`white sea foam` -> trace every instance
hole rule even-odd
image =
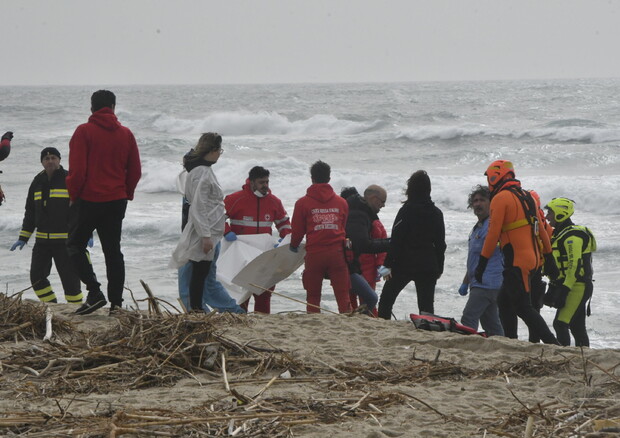
[[[602,143],[620,141],[620,128],[608,128],[592,126],[553,126],[523,129],[519,130],[481,126],[456,126],[429,125],[403,128],[395,134],[395,138],[403,138],[415,141],[422,141],[435,139],[440,140],[450,140],[468,137],[506,137],[518,139],[529,138],[539,138],[562,142],[595,143]]]
[[[396,138],[404,138],[416,141],[420,141],[433,139],[450,140],[458,138],[485,135],[497,135],[497,131],[492,131],[485,127],[467,126],[443,126],[427,125],[429,126],[424,126],[405,128],[401,129],[396,135]]]
[[[358,134],[375,128],[380,125],[381,121],[361,122],[339,119],[332,115],[317,114],[303,120],[292,120],[276,112],[250,112],[241,111],[237,112],[223,112],[211,114],[201,119],[190,120],[162,114],[153,121],[152,126],[154,130],[171,134],[188,133],[198,133],[206,131],[216,131],[223,135],[235,136],[252,135],[343,135]]]

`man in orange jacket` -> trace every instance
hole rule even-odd
[[[272,194],[269,188],[269,181],[270,171],[260,166],[255,166],[249,171],[249,176],[241,190],[226,196],[224,200],[226,212],[231,225],[226,224],[224,238],[228,241],[233,241],[237,239],[236,235],[259,234],[272,234],[272,223],[277,228],[281,239],[292,232],[289,218],[279,198]],[[254,311],[269,314],[270,310],[271,292],[264,291],[261,295],[254,294]],[[244,310],[248,311],[249,299],[240,305]]]
[[[530,284],[531,274],[540,267],[541,247],[546,247],[547,253],[545,257],[551,256],[548,234],[538,226],[536,205],[530,194],[522,190],[520,181],[516,180],[514,168],[510,161],[498,160],[490,165],[485,173],[491,193],[490,218],[489,228],[475,273],[476,280],[481,281],[487,263],[499,240],[504,260],[503,282],[498,298],[498,307],[503,328],[506,336],[510,338],[517,338],[517,316],[525,322],[529,330],[538,333],[543,342],[549,344],[559,344],[540,314],[535,311],[530,300]]]

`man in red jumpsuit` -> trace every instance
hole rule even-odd
[[[321,161],[317,161],[310,168],[312,184],[307,190],[306,195],[298,200],[295,205],[292,221],[292,234],[290,248],[295,253],[305,234],[306,242],[305,268],[302,277],[303,285],[307,293],[307,313],[320,313],[320,306],[322,283],[324,277],[330,278],[340,313],[350,312],[349,285],[349,274],[344,252],[345,238],[345,229],[348,213],[348,206],[346,201],[335,193],[329,183],[331,170],[329,165]]]
[[[291,233],[291,227],[288,215],[283,206],[281,200],[271,193],[269,186],[269,170],[256,166],[249,171],[249,176],[241,190],[226,196],[224,200],[226,211],[230,224],[226,224],[225,237],[226,241],[233,241],[237,239],[237,235],[258,234],[272,234],[272,223],[276,228],[282,238]],[[270,310],[271,293],[266,291],[259,295],[254,294],[254,311],[269,314]],[[240,305],[247,311],[250,298]]]

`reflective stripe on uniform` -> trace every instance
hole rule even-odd
[[[271,227],[273,222],[269,221],[270,222],[260,221],[241,220],[235,219],[230,219],[230,224],[239,226],[256,227],[257,225],[260,227]]]
[[[40,191],[36,192],[34,192],[34,199],[35,201],[43,199],[42,198],[42,192]]]
[[[290,219],[288,218],[290,217],[286,216],[281,219],[279,220],[274,220],[274,223],[277,225]]]
[[[19,237],[23,237],[27,239],[31,238],[32,232],[24,231],[26,230],[21,230],[19,234]]]
[[[68,190],[66,189],[51,189],[50,192],[50,198],[69,198]]]
[[[53,291],[51,285],[41,289],[34,289],[35,292],[40,301],[44,302],[48,302],[56,299],[55,293]]]
[[[81,303],[83,299],[83,295],[81,291],[80,291],[76,294],[69,294],[65,292],[65,298],[68,303]]]
[[[36,232],[36,238],[41,239],[67,239],[68,237],[68,233],[50,233]]]

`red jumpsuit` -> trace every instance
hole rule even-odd
[[[350,311],[349,289],[349,275],[344,253],[345,229],[348,213],[348,206],[346,201],[335,193],[330,185],[326,183],[319,183],[309,186],[306,195],[296,202],[292,220],[292,230],[291,247],[298,247],[305,234],[306,238],[306,246],[305,267],[302,278],[303,284],[307,294],[307,302],[315,306],[320,306],[322,282],[325,275],[330,279],[338,305],[339,313],[345,313]],[[307,306],[307,313],[320,313],[317,307]]]

